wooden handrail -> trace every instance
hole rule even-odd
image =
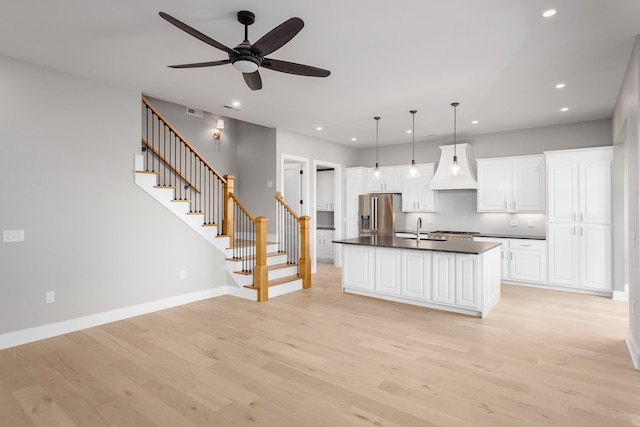
[[[228,196],[230,196],[245,214],[255,225],[256,222],[256,218],[252,216],[239,200],[235,194],[236,193],[232,193]]]
[[[198,158],[224,183],[227,181],[202,157],[172,125],[154,108],[144,96],[142,96],[142,101],[153,113],[157,115],[168,128],[188,147],[194,154]]]
[[[276,198],[291,215],[299,222],[300,222],[300,217],[288,206],[284,200],[282,195],[280,192],[276,192]]]
[[[202,192],[196,187],[184,176],[180,173],[168,162],[166,160],[163,156],[148,143],[144,137],[142,137],[142,144],[146,146],[149,149],[167,166],[178,176],[184,181],[199,194]]]

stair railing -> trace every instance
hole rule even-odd
[[[310,216],[298,216],[286,203],[281,193],[277,192],[275,197],[276,199],[276,223],[278,242],[278,252],[287,254],[287,263],[297,265],[297,273],[302,280],[302,286],[305,290],[311,287],[311,269],[309,232],[310,220]]]
[[[233,218],[228,216],[227,202],[228,194],[233,193],[233,176],[221,176],[143,96],[142,99],[143,105],[142,118],[143,124],[142,148],[145,159],[145,167],[147,172],[155,172],[159,174],[158,187],[175,188],[174,200],[190,202],[190,214],[203,214],[203,225],[208,226],[218,226],[217,230],[218,235],[227,235],[232,228]],[[231,225],[229,229],[224,228]]]
[[[268,219],[264,217],[260,217],[254,218],[242,204],[238,199],[232,192],[229,196],[229,202],[232,206],[234,219],[233,223],[232,242],[231,248],[232,254],[232,258],[239,261],[241,266],[240,274],[253,274],[253,288],[257,290],[258,294],[257,301],[266,301],[268,298],[268,278],[267,255],[267,225]]]

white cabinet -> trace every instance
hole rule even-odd
[[[480,307],[480,288],[477,284],[478,278],[478,257],[473,255],[456,254],[455,259],[455,302],[456,306],[474,309]]]
[[[543,155],[481,159],[477,159],[478,169],[477,211],[482,212],[545,212],[545,159]]]
[[[375,248],[375,261],[376,269],[374,290],[379,293],[394,295],[399,295],[401,290],[401,251],[397,249],[387,248]]]
[[[402,250],[401,257],[401,294],[409,298],[427,301],[431,299],[431,277],[432,253],[428,251],[410,250]]]
[[[409,177],[405,173],[403,178],[402,201],[402,212],[433,212],[437,211],[437,192],[429,189],[429,184],[434,174],[434,163],[415,165],[420,173],[420,177],[413,178]]]
[[[516,239],[494,238],[477,237],[473,240],[478,241],[501,243],[501,279],[507,281],[533,283],[544,283],[547,281],[546,276],[547,263],[546,248],[546,241],[534,239]]]
[[[359,195],[366,194],[364,182],[364,176],[367,172],[367,168],[357,167],[355,168],[347,168],[345,172],[346,179],[345,188],[345,238],[351,238],[358,237],[358,213]]]
[[[334,170],[319,170],[316,174],[316,210],[321,211],[334,211]]]
[[[374,286],[375,264],[375,250],[373,247],[354,245],[343,245],[343,287],[359,290],[368,291],[372,291]]]
[[[558,155],[547,154],[548,168],[548,197],[549,201],[548,222],[552,223],[565,222],[576,223],[611,224],[611,161],[612,151],[610,155],[606,156],[607,152],[602,152],[602,156],[610,157],[603,159],[588,159],[580,160],[573,157],[568,158]]]
[[[548,265],[549,283],[558,285],[598,291],[612,291],[612,266],[611,209],[612,197],[611,180],[612,146],[596,148],[547,152],[548,196],[547,234],[548,238]]]
[[[335,239],[335,234],[334,230],[329,230],[317,229],[316,232],[316,259],[320,260],[333,261],[335,254],[335,244],[331,242]]]
[[[610,225],[590,224],[548,223],[549,255],[549,283],[595,290],[610,291],[612,282],[611,229]]]
[[[509,280],[536,283],[542,283],[546,281],[546,242],[537,240],[515,239],[510,239],[509,246]]]
[[[455,304],[455,254],[440,252],[432,252],[432,301],[444,304],[451,305]]]
[[[369,168],[367,174],[368,192],[371,193],[379,192],[400,193],[402,192],[402,188],[404,171],[404,167],[400,166],[391,166],[389,167],[381,167],[383,174],[383,178],[376,180],[371,179],[371,174],[372,168]]]

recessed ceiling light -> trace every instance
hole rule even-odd
[[[354,141],[357,141],[357,138],[354,137],[350,140]]]
[[[470,123],[474,124],[478,124],[478,120],[474,120]]]
[[[411,130],[407,130],[406,132],[407,134],[411,134],[413,132]]]
[[[557,10],[555,9],[550,9],[544,12],[543,12],[542,16],[546,18],[548,18],[554,16],[557,12]]]
[[[555,85],[556,90],[557,89],[560,89],[565,88],[566,84],[565,86],[565,83],[559,83]]]
[[[316,129],[317,131],[321,131],[322,129],[322,127],[317,127]]]
[[[235,101],[231,104],[236,107],[240,106],[240,102],[239,101]]]
[[[560,109],[561,112],[565,112],[568,111],[568,107],[564,107]]]

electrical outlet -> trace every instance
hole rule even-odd
[[[24,230],[3,230],[3,243],[8,243],[21,242],[25,240],[24,234]]]
[[[533,220],[529,219],[531,220],[528,220],[528,224],[527,224],[529,228],[533,228],[534,224],[533,225]]]
[[[429,224],[433,224],[432,223],[431,217],[427,217],[426,221],[428,225]]]
[[[267,186],[268,188],[272,188],[273,184],[273,181],[269,180],[268,182],[267,180]]]
[[[181,279],[185,279],[186,277],[186,270],[181,270],[180,273],[180,277]]]
[[[516,219],[511,219],[510,222],[510,226],[513,227],[518,227],[518,220]]]
[[[50,291],[46,292],[45,300],[47,304],[54,303],[55,301],[55,292],[53,291]]]

